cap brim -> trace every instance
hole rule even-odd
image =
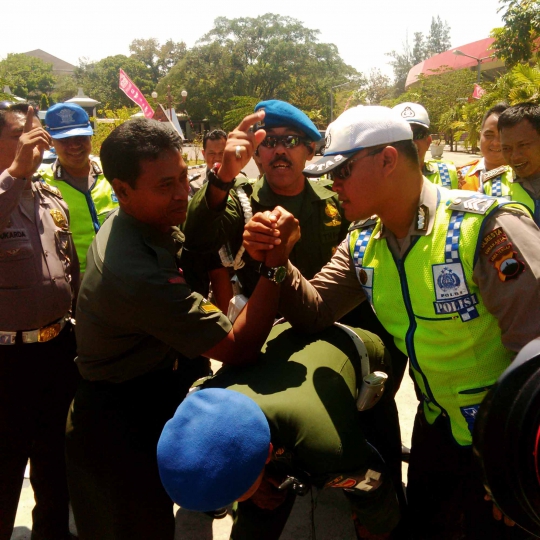
[[[70,137],[81,136],[93,136],[93,131],[91,126],[86,127],[69,129],[58,131],[49,131],[49,133],[53,139],[61,139]]]
[[[316,162],[309,164],[303,171],[304,175],[310,177],[319,177],[331,171],[346,162],[361,149],[355,149],[354,151],[346,154],[328,155],[323,157]]]

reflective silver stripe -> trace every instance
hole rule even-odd
[[[90,124],[86,123],[82,124],[74,125],[63,126],[55,128],[48,127],[49,131],[59,130],[63,130],[75,128],[80,127],[90,127]]]

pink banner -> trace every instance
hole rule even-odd
[[[472,96],[475,99],[480,99],[486,92],[487,91],[480,86],[481,85],[475,84],[474,83],[474,88]]]
[[[119,87],[126,95],[130,99],[140,107],[146,118],[153,118],[154,112],[142,93],[122,69],[120,69],[119,82]]]

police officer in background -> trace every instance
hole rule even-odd
[[[78,379],[74,358],[76,353],[74,332],[70,322],[76,293],[79,285],[79,266],[70,231],[68,209],[58,190],[34,175],[51,140],[28,104],[19,103],[0,110],[0,525],[0,540],[10,540],[26,466],[30,458],[30,479],[34,492],[36,504],[33,513],[32,540],[62,540],[70,538],[68,524],[68,498],[64,454],[64,438],[66,417]]]
[[[499,117],[498,122],[503,156],[514,172],[516,177],[510,181],[505,185],[499,184],[497,188],[502,190],[502,195],[521,202],[533,213],[535,223],[540,226],[540,106],[531,102],[525,102],[513,106],[504,111]]]
[[[202,152],[206,165],[204,175],[200,175],[200,177],[190,181],[190,199],[207,181],[207,175],[209,170],[213,167],[214,163],[222,161],[224,151],[227,139],[227,133],[224,131],[219,129],[215,129],[205,133],[203,137],[203,148]]]
[[[497,124],[499,117],[509,106],[504,103],[499,103],[487,110],[484,115],[481,124],[479,145],[482,158],[470,162],[458,169],[459,189],[475,191],[495,196],[506,196],[508,192],[508,187],[513,178],[512,170],[507,164],[501,149],[500,136]]]
[[[464,191],[445,190],[421,177],[411,131],[402,117],[386,107],[362,106],[347,110],[328,128],[332,141],[320,163],[311,164],[309,174],[333,173],[334,185],[349,219],[358,221],[332,259],[309,283],[291,264],[281,288],[280,312],[297,328],[312,332],[326,327],[360,302],[368,300],[400,349],[409,356],[415,384],[422,397],[415,421],[408,474],[407,494],[415,540],[433,540],[522,538],[520,529],[511,529],[493,520],[491,504],[484,500],[485,493],[471,450],[473,424],[486,393],[522,347],[540,334],[540,322],[537,316],[540,292],[539,230],[523,205]],[[254,258],[265,259],[261,246],[273,245],[277,234],[265,214],[257,214],[246,227],[245,244]]]
[[[406,102],[395,106],[393,109],[399,113],[410,125],[413,132],[413,140],[417,148],[422,171],[422,174],[433,183],[451,189],[458,189],[458,177],[455,165],[451,162],[446,160],[432,159],[426,160],[426,154],[432,142],[432,138],[429,132],[430,122],[429,116],[425,108],[418,103]]]
[[[93,132],[88,115],[80,105],[69,103],[62,103],[51,106],[47,111],[45,118],[47,129],[52,139],[58,157],[54,163],[40,172],[46,182],[59,190],[69,207],[72,219],[71,228],[81,267],[81,273],[84,273],[86,266],[86,255],[91,242],[107,215],[118,206],[118,201],[111,186],[103,174],[99,160],[95,157],[90,158],[91,148],[91,139]]]

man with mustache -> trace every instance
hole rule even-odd
[[[264,122],[255,126],[255,130],[265,128],[266,136],[257,150],[255,157],[265,176],[253,184],[244,179],[226,178],[219,174],[219,178],[210,172],[208,176],[209,182],[197,192],[190,203],[185,225],[186,249],[198,253],[216,252],[221,249],[222,260],[228,257],[226,264],[232,264],[241,247],[247,207],[253,213],[270,210],[279,205],[285,208],[299,220],[302,232],[302,241],[294,247],[290,258],[305,276],[312,277],[330,259],[337,246],[345,236],[349,223],[343,218],[341,208],[336,195],[321,182],[309,181],[303,173],[307,161],[313,157],[315,144],[321,137],[317,128],[304,113],[289,103],[277,100],[271,100],[258,103],[254,111],[265,110]],[[235,267],[244,294],[249,297],[258,279],[257,264],[245,253],[239,257]]]
[[[264,176],[253,184],[226,176],[221,169],[217,175],[209,172],[208,183],[191,199],[185,225],[186,249],[202,255],[220,250],[222,261],[233,266],[241,283],[243,294],[249,297],[259,277],[259,272],[274,272],[275,270],[254,260],[241,249],[244,226],[251,214],[272,210],[277,206],[284,208],[299,220],[302,238],[292,249],[290,259],[308,280],[329,262],[338,245],[346,236],[349,222],[345,217],[336,193],[330,190],[330,182],[321,180],[309,180],[304,173],[306,162],[314,156],[315,144],[322,137],[313,122],[301,111],[289,103],[277,100],[269,100],[256,104],[255,111],[265,110],[264,122],[254,125],[255,132],[264,127],[266,135],[255,152],[254,158]],[[367,437],[380,451],[392,471],[397,491],[401,489],[401,447],[398,420],[394,397],[404,373],[407,357],[400,352],[389,335],[378,321],[370,306],[366,303],[340,321],[353,326],[359,326],[378,335],[388,348],[392,357],[392,376],[383,399],[378,406],[362,415],[363,428]],[[377,430],[377,424],[385,423],[386,430]]]

